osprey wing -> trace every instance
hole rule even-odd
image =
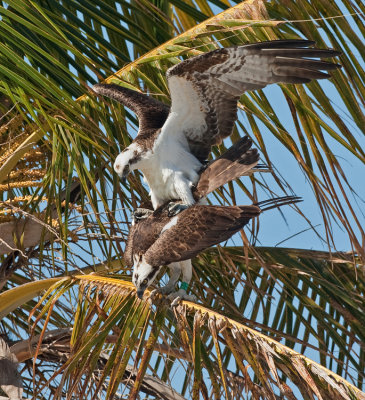
[[[169,223],[163,228],[159,237],[147,251],[145,255],[146,262],[154,266],[167,264],[192,258],[205,249],[228,239],[249,222],[251,218],[259,215],[261,211],[259,207],[253,205],[249,206],[215,206],[195,205],[181,212],[181,213],[169,220]]]
[[[170,222],[171,218],[169,218],[167,213],[162,207],[154,213],[146,218],[140,220],[136,220],[130,227],[127,241],[124,254],[124,260],[127,266],[133,266],[135,262],[135,257],[138,257],[146,253],[151,246],[156,242],[164,228]]]
[[[131,109],[137,116],[139,120],[139,134],[152,130],[160,129],[166,121],[169,111],[169,107],[163,103],[145,94],[114,84],[97,84],[92,87],[93,91],[100,95],[108,97],[118,102]]]
[[[340,55],[338,51],[326,49],[307,48],[315,43],[307,40],[277,40],[227,48],[223,48],[186,60],[170,68],[167,73],[172,102],[170,115],[165,125],[169,125],[167,132],[175,131],[173,124],[183,131],[188,141],[192,153],[201,161],[207,159],[212,145],[220,144],[223,139],[231,134],[237,115],[237,102],[244,91],[264,88],[267,84],[278,83],[306,83],[314,79],[330,78],[329,74],[322,72],[339,68],[339,65],[324,61],[320,59]]]
[[[257,149],[251,149],[252,141],[247,135],[233,145],[219,157],[208,164],[206,168],[201,172],[198,183],[193,189],[193,193],[194,197],[197,202],[203,197],[204,197],[221,186],[241,176],[250,172],[254,166],[256,166],[259,160],[259,155]]]
[[[125,249],[123,256],[124,261],[125,265],[129,266],[129,267],[133,266],[133,257],[135,238],[135,234],[137,229],[137,225],[131,225],[129,229],[129,231]]]

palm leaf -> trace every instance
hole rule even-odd
[[[282,144],[283,153],[297,161],[315,195],[325,228],[322,232],[331,250],[336,244],[335,223],[345,228],[355,254],[346,255],[269,248],[217,249],[205,252],[195,260],[194,292],[203,305],[229,318],[273,337],[332,370],[362,388],[364,375],[362,275],[364,224],[353,194],[356,186],[336,153],[340,147],[348,159],[363,164],[365,156],[359,139],[364,127],[363,16],[332,18],[343,13],[341,6],[332,2],[250,0],[228,9],[228,2],[199,0],[195,2],[134,1],[108,2],[9,2],[1,8],[0,45],[1,68],[0,105],[2,126],[0,130],[0,223],[21,226],[27,220],[42,226],[41,234],[34,238],[35,248],[27,248],[23,228],[6,242],[11,245],[2,257],[2,286],[7,290],[34,280],[93,271],[106,272],[119,269],[128,273],[122,259],[130,209],[148,196],[139,175],[130,177],[128,185],[122,188],[113,173],[110,160],[130,142],[136,123],[135,117],[118,105],[98,100],[87,90],[94,82],[105,80],[148,92],[168,103],[165,69],[181,60],[216,48],[260,40],[303,37],[316,40],[318,46],[342,48],[342,71],[334,74],[331,83],[281,87],[282,104],[287,104],[294,128],[290,128],[267,91],[242,95],[240,104],[248,120],[239,122],[231,140],[247,133],[254,137],[272,173],[235,183],[215,193],[214,203],[236,203],[245,194],[253,200],[290,191],[290,187],[271,162],[270,133]],[[306,383],[297,382],[303,397],[310,398],[310,393],[326,398],[323,389],[333,387],[332,378],[324,384],[301,357],[298,362],[285,354],[284,361],[275,355],[273,364],[267,352],[260,350],[266,365],[262,369],[253,356],[254,342],[244,342],[247,349],[243,356],[252,363],[254,372],[238,363],[235,371],[227,369],[242,357],[242,349],[231,346],[234,329],[229,327],[225,336],[206,324],[204,316],[188,309],[175,317],[168,311],[165,321],[157,320],[149,346],[162,350],[160,329],[173,345],[173,358],[147,355],[139,374],[132,375],[136,394],[145,369],[167,381],[182,358],[187,373],[181,392],[221,397],[226,377],[226,394],[245,386],[253,393],[271,396],[270,391],[292,394],[284,381],[284,374],[294,381],[300,369]],[[90,339],[83,324],[93,316],[101,320],[94,326],[108,337],[99,303],[105,304],[100,283],[87,293],[92,299],[100,288],[100,298],[91,305],[71,289],[61,286],[57,302],[45,300],[50,312],[48,326],[54,329],[67,327],[76,319],[73,341],[75,357],[99,367],[101,349],[107,349],[100,381],[92,383],[91,392],[112,377],[109,393],[116,391],[130,360],[141,360],[144,342],[150,335],[153,313],[136,302],[132,294],[125,294],[125,320],[114,351],[102,341],[82,350]],[[11,304],[1,328],[20,340],[28,327],[29,310],[35,305],[31,293]],[[72,376],[74,364],[67,372],[71,389],[80,390],[79,382],[86,382],[93,372]],[[362,2],[343,2],[349,15],[364,9]],[[35,333],[40,333],[46,314],[34,314]],[[42,365],[36,364],[39,389],[47,379]],[[330,99],[340,96],[351,122]],[[120,299],[117,294],[106,307],[106,312],[115,308]],[[260,238],[260,225],[255,222],[251,239]],[[206,387],[200,367],[210,376],[211,387]],[[213,5],[227,10],[213,18]],[[80,186],[77,200],[71,197],[76,183]],[[213,151],[216,156],[230,145],[226,143]],[[356,392],[336,387],[344,397]],[[268,382],[262,382],[267,375],[268,367],[272,374]],[[75,318],[74,304],[78,297],[78,311]],[[181,326],[181,336],[175,334],[176,326]],[[133,330],[134,325],[141,327],[142,333]],[[306,216],[310,226],[317,222]],[[33,395],[33,387],[29,380],[29,393]],[[117,354],[122,361],[114,366]],[[49,390],[58,390],[52,381]],[[137,349],[133,344],[138,339],[141,344]]]
[[[67,392],[77,394],[85,384],[84,379],[91,381],[101,353],[105,351],[111,355],[105,367],[108,372],[99,372],[98,385],[89,392],[91,396],[102,387],[102,381],[109,375],[107,395],[112,396],[118,388],[128,362],[131,357],[138,369],[134,385],[130,393],[131,398],[137,394],[153,350],[159,351],[158,340],[170,341],[174,339],[176,350],[172,353],[176,356],[180,346],[184,347],[187,372],[191,368],[195,370],[192,394],[197,398],[199,392],[208,394],[208,386],[199,379],[202,369],[211,368],[222,388],[225,387],[226,398],[230,398],[228,387],[225,382],[226,368],[223,356],[228,351],[234,358],[245,379],[245,388],[255,396],[259,395],[274,399],[277,388],[283,394],[297,390],[305,397],[314,395],[320,398],[362,398],[363,393],[339,376],[315,362],[287,347],[276,340],[225,316],[200,305],[184,301],[175,310],[174,315],[162,304],[157,305],[157,309],[152,312],[147,302],[140,301],[134,297],[135,288],[128,282],[117,279],[80,275],[75,277],[80,285],[80,295],[84,300],[80,303],[75,322],[73,339],[71,339],[72,355],[61,369]],[[176,337],[166,337],[166,329],[161,336],[161,327],[166,326],[165,317],[179,327],[180,344],[176,341]],[[253,383],[247,371],[246,362],[253,371],[258,381],[257,385]],[[290,389],[283,376],[290,380],[297,389]],[[111,344],[107,339],[111,331],[116,337]],[[186,339],[192,340],[193,347],[182,345]],[[50,308],[52,295],[41,313]],[[203,352],[209,356],[209,362],[199,357]],[[210,350],[213,343],[216,349],[216,355]],[[216,377],[219,369],[222,373],[220,378]],[[145,351],[140,351],[142,345]]]

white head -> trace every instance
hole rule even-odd
[[[143,153],[141,148],[139,147],[137,143],[133,143],[129,146],[118,155],[114,163],[114,169],[119,176],[124,180],[130,172],[137,168],[139,163],[143,157]]]
[[[141,256],[135,255],[134,258],[134,269],[133,274],[132,281],[135,286],[137,290],[137,296],[141,299],[147,287],[149,287],[153,282],[156,276],[160,270],[162,266],[153,266],[149,264],[144,260],[144,256],[140,255]]]

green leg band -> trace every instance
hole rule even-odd
[[[180,287],[180,289],[182,289],[186,291],[187,291],[187,290],[189,286],[190,285],[186,282],[181,282]]]

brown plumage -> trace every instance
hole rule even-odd
[[[257,149],[251,149],[252,141],[248,136],[245,136],[232,145],[229,149],[216,159],[207,164],[200,172],[198,183],[192,190],[195,201],[197,202],[215,190],[229,182],[239,178],[239,177],[250,174],[255,171],[255,167],[259,161],[259,154]],[[138,207],[144,209],[153,209],[152,205],[150,201],[145,201]],[[265,170],[265,166],[261,166],[260,171]],[[171,199],[171,201],[177,201],[180,199]],[[168,203],[167,201],[164,206]]]
[[[249,206],[227,206],[195,205],[170,218],[166,208],[158,209],[154,214],[132,226],[130,230],[124,257],[127,265],[133,266],[134,256],[144,255],[145,262],[153,266],[160,266],[193,258],[201,251],[228,239],[249,222],[251,218],[258,216],[261,211],[259,207],[253,205]],[[174,223],[176,218],[176,224],[166,229],[169,223]]]
[[[133,266],[135,259],[143,257],[145,262],[152,266],[156,267],[193,258],[201,251],[228,239],[246,225],[253,218],[265,211],[301,201],[297,196],[286,196],[263,201],[254,205],[236,206],[195,205],[170,218],[168,212],[168,207],[161,207],[148,217],[138,221],[131,226],[126,246],[124,257],[125,263],[129,266]]]
[[[331,77],[325,71],[339,69],[340,65],[310,58],[325,58],[337,56],[341,53],[331,49],[307,48],[316,43],[312,41],[295,39],[270,41],[219,49],[184,61],[169,69],[167,73],[172,99],[172,106],[175,111],[188,100],[178,94],[184,80],[187,91],[194,91],[198,96],[200,108],[195,106],[195,114],[204,109],[205,120],[206,126],[195,130],[186,130],[185,134],[188,139],[192,153],[200,160],[205,160],[209,154],[212,145],[220,144],[223,139],[231,134],[235,122],[237,118],[237,102],[242,94],[247,91],[261,89],[271,83],[307,83],[314,79],[322,79]],[[174,85],[177,89],[175,97]]]
[[[155,99],[142,93],[114,84],[97,84],[93,86],[93,90],[97,93],[103,96],[109,97],[131,109],[137,116],[139,120],[139,127],[141,132],[148,130],[161,128],[165,122],[169,113],[170,107]]]
[[[176,111],[183,110],[191,99],[185,96],[189,93],[196,97],[199,107],[190,110],[194,113],[189,117],[193,118],[195,113],[204,113],[205,125],[197,126],[193,129],[182,124],[181,129],[188,140],[191,152],[201,161],[205,161],[210,153],[211,146],[221,143],[222,139],[230,135],[237,117],[237,102],[244,91],[261,89],[271,83],[307,83],[314,79],[322,79],[331,77],[325,71],[339,69],[340,65],[325,61],[321,59],[339,56],[341,52],[330,49],[309,48],[316,43],[308,40],[298,40],[294,39],[269,41],[219,49],[186,60],[170,68],[167,72],[167,76],[172,99],[172,108]],[[139,118],[139,133],[136,140],[140,141],[139,135],[144,137],[153,135],[153,130],[163,127],[169,112],[169,107],[155,99],[144,94],[113,84],[97,84],[92,89],[99,94],[109,97],[123,104],[133,110]],[[186,91],[181,93],[182,84],[186,86]],[[321,58],[315,61],[311,58]]]
[[[193,190],[193,194],[196,201],[198,201],[220,187],[233,180],[250,173],[252,169],[256,166],[259,160],[259,154],[257,149],[251,149],[252,141],[247,135],[233,145],[219,157],[208,164],[206,168],[200,173],[199,181]]]
[[[204,197],[221,186],[249,172],[259,162],[259,155],[257,149],[251,149],[252,141],[248,136],[245,136],[219,157],[211,162],[202,170],[198,184],[193,190],[194,197],[197,202]],[[163,228],[169,221],[168,212],[168,203],[167,203],[155,211],[152,218],[148,220],[148,234],[143,231],[144,223],[141,228],[136,229],[140,222],[131,226],[124,255],[125,262],[129,265],[133,265],[133,247],[138,243],[142,243],[145,249],[149,248],[158,238]],[[151,205],[145,203],[142,207],[146,209],[152,209]]]

